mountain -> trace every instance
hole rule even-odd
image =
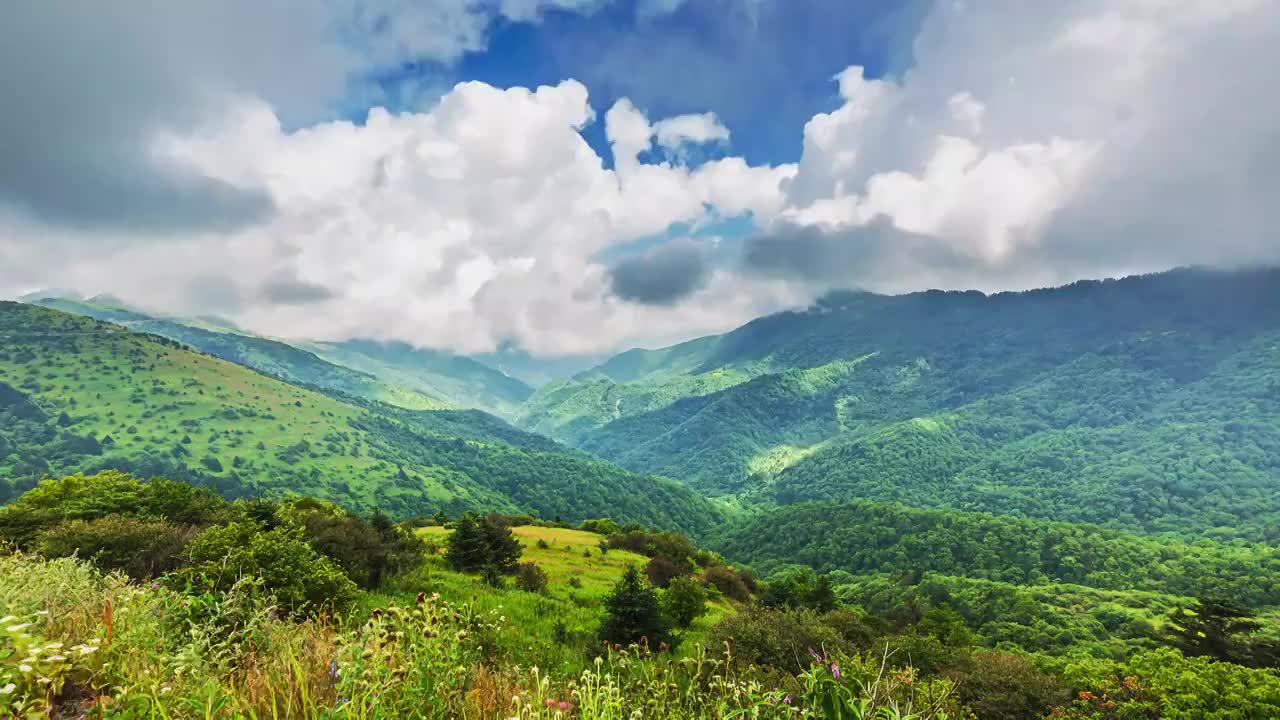
[[[549,356],[536,356],[509,344],[503,344],[495,352],[475,354],[468,357],[509,376],[520,380],[533,388],[543,386],[555,380],[573,376],[594,366],[606,357],[597,355]]]
[[[471,407],[506,415],[533,391],[521,382],[468,358],[440,351],[416,350],[406,345],[357,340],[340,343],[288,343],[243,332],[230,322],[219,318],[172,318],[150,315],[129,307],[114,298],[99,296],[85,300],[64,295],[34,298],[34,304],[115,323],[140,331],[167,337],[207,353],[292,382],[413,409],[427,410],[448,407]]]
[[[474,407],[504,416],[509,415],[532,394],[533,389],[520,381],[471,358],[444,351],[415,348],[404,343],[351,340],[337,343],[300,343],[303,347],[334,363],[366,373],[381,380],[433,397],[458,407]]]
[[[1131,530],[1274,540],[1280,512],[1280,271],[1180,270],[1118,280],[1080,282],[1054,289],[995,294],[931,291],[893,297],[848,291],[829,295],[808,309],[763,317],[731,332],[659,350],[626,352],[573,379],[538,389],[519,418],[519,423],[637,471],[680,477],[701,492],[764,507],[814,500],[886,499],[920,507],[988,511],[1035,518],[1102,524]]]
[[[0,501],[29,487],[43,476],[119,468],[143,477],[161,476],[209,485],[229,497],[309,494],[365,511],[378,507],[397,517],[474,509],[527,512],[570,520],[609,516],[699,533],[723,519],[722,512],[673,481],[623,471],[477,411],[405,409],[362,399],[322,394],[190,349],[169,339],[34,305],[0,302]]]

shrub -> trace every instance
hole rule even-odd
[[[818,614],[808,609],[749,608],[724,618],[711,629],[708,635],[708,646],[722,646],[727,642],[731,644],[735,657],[749,664],[771,667],[793,673],[801,672],[808,667],[811,649],[846,649],[846,644],[837,632],[822,622]]]
[[[955,681],[960,700],[980,718],[994,720],[1020,720],[1024,718],[1046,717],[1051,709],[1065,703],[1070,699],[1068,690],[1058,679],[1042,672],[1027,658],[1002,652],[985,651],[975,653],[966,668],[946,673]]]
[[[751,593],[744,579],[737,571],[725,566],[714,566],[706,569],[703,576],[706,583],[716,588],[724,597],[744,603],[750,599]]]
[[[607,536],[619,533],[619,527],[615,521],[611,519],[606,518],[604,519],[592,519],[584,520],[580,526],[581,530]]]
[[[264,588],[275,597],[281,605],[294,613],[316,612],[327,606],[341,611],[355,599],[358,589],[336,564],[322,556],[303,540],[301,528],[279,527],[266,531],[245,522],[207,529],[192,540],[184,555],[188,565],[174,576],[174,582],[199,591],[227,591],[244,576],[256,576],[262,580]]]
[[[666,588],[674,578],[689,575],[693,569],[686,563],[679,564],[664,556],[654,557],[646,564],[644,572],[650,583],[656,587]]]
[[[37,550],[44,556],[54,558],[79,555],[105,570],[119,570],[136,579],[158,576],[179,567],[181,552],[197,531],[189,526],[178,526],[159,520],[148,520],[112,515],[103,518],[65,521],[41,533],[37,542]]]
[[[515,583],[518,588],[527,592],[536,593],[543,593],[547,589],[548,579],[546,572],[533,562],[523,562],[516,567]]]
[[[706,613],[707,593],[705,588],[687,576],[679,576],[672,579],[662,597],[662,606],[667,615],[678,628],[688,628],[694,620]]]
[[[313,548],[339,565],[354,582],[367,589],[379,587],[386,575],[409,571],[423,562],[427,544],[410,532],[392,524],[383,516],[375,515],[372,521],[367,521],[330,503],[310,498],[288,500],[276,510],[276,515],[284,522],[300,526],[303,530],[303,537]]]

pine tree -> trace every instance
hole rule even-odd
[[[657,595],[654,589],[646,585],[643,576],[637,567],[632,565],[626,571],[605,601],[607,614],[600,630],[601,639],[614,644],[626,646],[646,641],[651,648],[669,641],[669,623],[661,611]]]
[[[447,541],[448,545],[446,558],[452,568],[461,571],[477,572],[489,563],[490,556],[484,530],[478,517],[472,513],[465,513],[457,522]]]
[[[492,515],[484,519],[483,525],[484,535],[489,551],[489,564],[502,574],[510,574],[515,572],[522,553],[522,546],[515,537],[510,528],[497,517]]]

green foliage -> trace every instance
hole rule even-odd
[[[327,609],[342,610],[355,600],[357,588],[338,566],[307,544],[300,528],[279,527],[264,531],[248,523],[232,523],[227,525],[207,529],[192,540],[184,553],[185,564],[173,578],[174,586],[205,592],[227,591],[245,576],[253,576],[262,580],[264,589],[276,598],[282,606],[295,613],[314,613]]]
[[[456,522],[448,540],[447,560],[455,570],[470,572],[481,572],[488,571],[498,575],[509,574],[515,571],[522,551],[521,545],[514,537],[509,526],[495,515],[480,516],[467,512]]]
[[[1280,550],[1271,546],[1203,541],[1192,544],[1079,525],[993,516],[980,513],[916,510],[892,504],[862,502],[846,504],[800,504],[753,516],[727,527],[712,544],[726,555],[768,571],[794,562],[825,572],[843,570],[856,575],[872,573],[917,574],[932,572],[1019,584],[1069,583],[1110,590],[1147,589],[1180,596],[1229,597],[1253,607],[1280,603]]]
[[[302,536],[311,547],[337,564],[349,578],[365,589],[378,588],[386,576],[410,571],[422,563],[425,543],[410,531],[391,524],[384,515],[376,514],[369,522],[330,503],[309,498],[298,498],[283,502],[275,514],[280,521],[302,527]]]
[[[518,563],[515,573],[515,583],[517,588],[530,593],[545,593],[548,583],[548,577],[546,572],[536,564],[531,562]]]
[[[174,525],[163,520],[152,520],[116,515],[109,515],[89,520],[70,520],[59,523],[41,532],[34,547],[43,556],[53,558],[77,556],[91,560],[95,565],[106,570],[119,570],[136,579],[157,577],[180,566],[182,552],[196,531],[194,527]]]
[[[397,518],[474,510],[535,513],[574,521],[606,514],[659,527],[702,533],[724,517],[721,511],[675,482],[629,473],[513,427],[483,412],[392,406],[322,384],[301,387],[198,352],[162,337],[125,331],[121,327],[29,305],[0,302],[0,335],[11,349],[0,358],[0,502],[21,494],[45,477],[115,470],[209,487],[224,497],[308,495],[338,502],[351,511],[366,513],[378,508]],[[312,354],[271,346],[292,358],[272,368],[230,351],[225,356],[300,384],[316,379],[283,371],[322,362]],[[216,341],[241,342],[216,331]]]
[[[952,670],[946,674],[954,681],[959,700],[982,720],[1021,720],[1048,717],[1052,709],[1066,705],[1070,698],[1070,692],[1060,679],[1039,669],[1032,660],[1024,656],[992,651],[975,652],[962,669]]]
[[[606,616],[600,627],[599,638],[616,646],[645,645],[651,649],[667,644],[669,640],[669,621],[663,614],[656,592],[646,584],[638,568],[633,565],[628,568],[605,601]]]
[[[708,596],[706,589],[690,577],[673,577],[662,594],[661,605],[663,610],[678,629],[686,629],[698,618],[706,613]]]
[[[809,666],[810,650],[840,650],[852,652],[857,650],[832,627],[824,623],[821,615],[811,610],[762,608],[748,609],[724,618],[712,628],[708,636],[708,644],[719,647],[728,642],[732,647],[735,657],[745,663],[799,673]]]

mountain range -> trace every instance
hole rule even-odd
[[[157,335],[277,379],[286,396],[304,389],[380,423],[379,438],[397,435],[388,427],[422,429],[425,435],[488,442],[499,427],[502,447],[541,452],[611,471],[636,493],[638,478],[666,477],[685,486],[680,503],[716,518],[724,511],[749,516],[803,502],[890,502],[912,507],[1090,524],[1139,533],[1272,542],[1280,536],[1280,354],[1280,270],[1183,270],[1032,291],[997,293],[930,291],[894,296],[857,292],[834,292],[803,309],[763,317],[732,331],[654,350],[634,349],[536,389],[474,358],[368,340],[293,343],[255,336],[218,319],[167,319],[128,308],[110,298],[30,297],[44,307],[104,320],[134,331]],[[394,479],[390,464],[360,484],[362,503],[382,502],[375,488]],[[483,504],[493,498],[467,485],[446,502]],[[51,321],[10,305],[11,327]],[[503,416],[513,427],[490,415],[458,411],[469,407]],[[522,359],[510,348],[487,358]],[[411,506],[436,507],[441,496]]]

